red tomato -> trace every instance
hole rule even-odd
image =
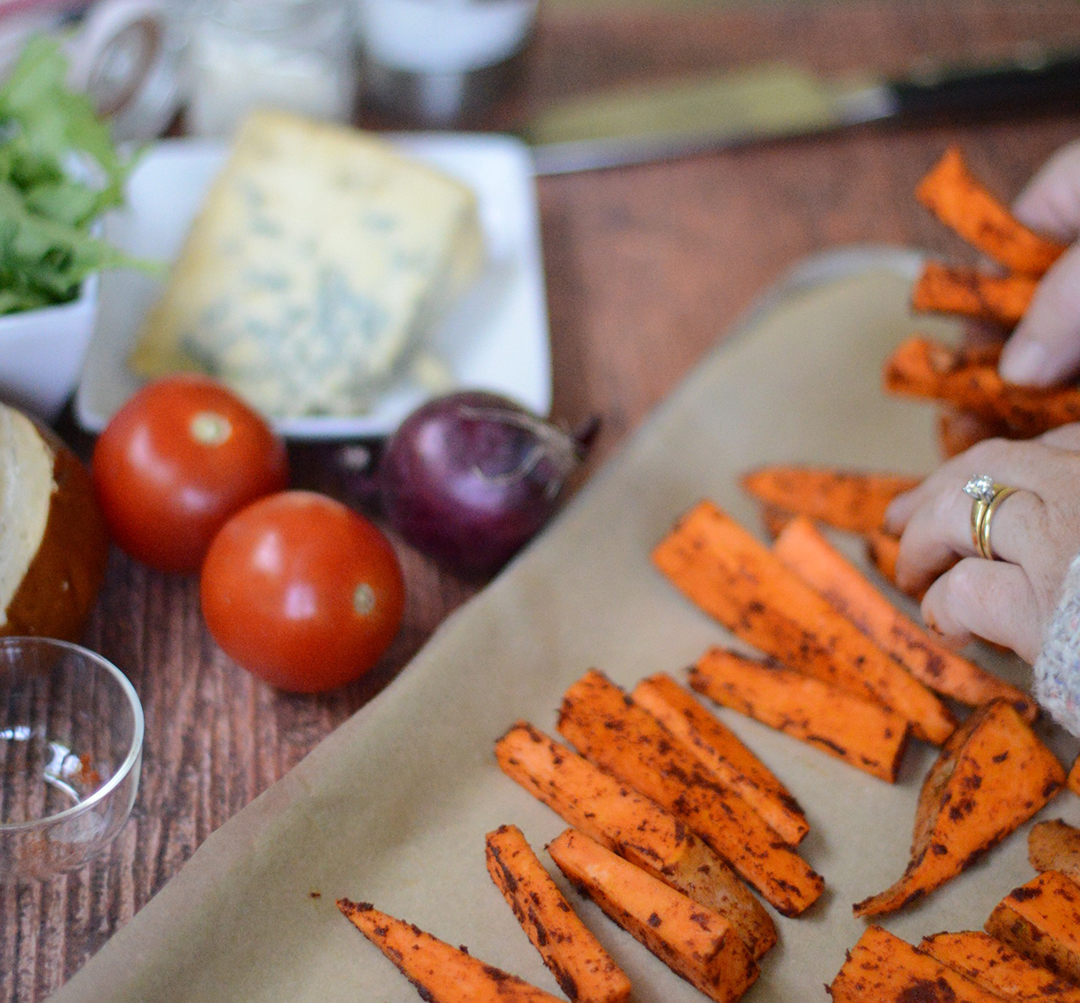
[[[404,582],[393,547],[372,523],[344,505],[322,494],[290,490],[259,500],[230,519],[214,540],[204,562],[201,578],[202,611],[209,630],[222,649],[240,665],[277,687],[296,692],[319,692],[350,682],[371,668],[389,646],[400,626],[404,605]]]
[[[207,377],[184,373],[152,382],[131,397],[110,421],[96,443],[91,461],[96,491],[113,537],[120,547],[139,560],[162,571],[189,573],[197,571],[214,536],[231,515],[259,497],[281,490],[288,484],[286,447],[263,417],[226,387]]]

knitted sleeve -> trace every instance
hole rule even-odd
[[[1072,562],[1066,576],[1061,599],[1049,625],[1042,648],[1034,664],[1034,691],[1037,701],[1055,720],[1074,735],[1080,736],[1080,554]]]

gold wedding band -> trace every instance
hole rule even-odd
[[[972,498],[971,519],[971,528],[973,545],[979,556],[987,560],[995,560],[990,540],[991,522],[994,514],[1002,502],[1018,489],[997,482],[987,475],[980,475],[970,479],[962,490]]]

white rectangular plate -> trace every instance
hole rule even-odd
[[[397,147],[470,185],[477,195],[488,260],[480,279],[434,333],[431,351],[448,367],[457,385],[503,393],[539,414],[546,415],[551,403],[550,355],[537,206],[530,153],[525,145],[510,136],[462,134],[399,134],[388,137]],[[134,255],[170,262],[178,255],[190,224],[228,150],[220,141],[174,138],[154,145],[130,177],[127,209],[111,214],[105,221],[105,238]],[[102,275],[99,313],[75,399],[76,418],[85,429],[97,433],[142,382],[125,364],[145,313],[160,294],[162,281],[130,270]],[[430,392],[405,376],[382,396],[372,412],[344,417],[303,417],[274,421],[280,434],[299,439],[380,437],[389,434]]]

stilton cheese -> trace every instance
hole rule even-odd
[[[468,187],[400,154],[382,140],[349,128],[310,121],[288,113],[259,110],[242,124],[229,156],[197,216],[159,302],[149,314],[128,364],[136,373],[150,377],[178,370],[199,370],[217,376],[269,416],[352,415],[368,410],[376,394],[398,373],[454,298],[474,279],[482,264],[483,248],[475,197]]]

